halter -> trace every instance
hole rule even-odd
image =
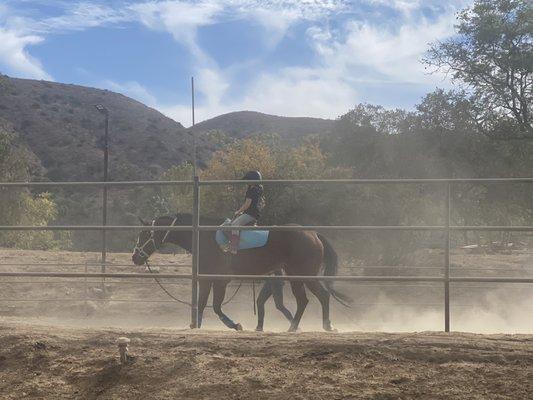
[[[154,251],[158,249],[156,242],[154,238],[155,230],[150,230],[150,236],[141,247],[138,242],[134,248],[134,253],[138,252],[141,257],[148,259],[152,253],[148,254],[145,250],[146,246],[151,243],[154,247]],[[171,231],[172,230],[167,230],[160,244],[164,244],[167,238]],[[174,226],[178,219],[177,215],[172,222],[170,226]],[[155,220],[153,220],[151,226],[155,226]]]

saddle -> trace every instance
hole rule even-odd
[[[240,232],[239,250],[257,248],[265,246],[268,240],[269,234],[269,230],[246,230]],[[215,235],[216,242],[223,248],[226,248],[229,242],[229,239],[227,235],[230,231],[218,230]],[[227,226],[231,221],[230,219],[226,219],[221,226]],[[257,226],[257,223],[251,223],[246,226]]]

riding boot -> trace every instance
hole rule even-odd
[[[230,237],[230,253],[233,254],[237,254],[238,249],[240,240],[239,235],[233,235],[233,233]]]

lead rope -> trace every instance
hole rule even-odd
[[[162,290],[171,298],[177,302],[192,307],[191,303],[187,302],[183,300],[179,299],[171,294],[162,284],[156,276],[156,275],[151,268],[148,262],[146,260],[145,264],[149,271],[153,276],[153,278],[157,283]],[[226,301],[222,303],[222,305],[226,305],[234,299],[242,285],[242,280],[230,298]],[[254,302],[254,315],[255,313],[255,300]],[[211,308],[213,307],[208,305],[207,308]]]
[[[171,298],[177,302],[183,304],[190,306],[192,306],[191,303],[181,300],[172,295],[161,283],[157,277],[156,278],[155,274],[146,260],[145,264],[149,271],[153,276],[153,278],[157,283],[162,290]]]

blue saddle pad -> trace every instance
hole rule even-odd
[[[255,248],[261,247],[265,246],[268,240],[269,231],[265,230],[244,230],[240,231],[240,235],[239,250]],[[230,231],[226,231],[218,230],[215,237],[217,242],[220,246],[225,246],[228,244],[229,240],[225,233]],[[222,226],[228,225],[232,220],[226,219]]]

